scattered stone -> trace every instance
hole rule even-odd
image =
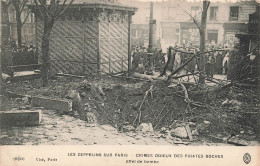
[[[83,111],[83,108],[80,95],[79,94],[76,90],[70,90],[67,95],[66,98],[71,99],[72,99],[72,108],[74,111],[78,111],[79,112]]]
[[[188,125],[191,127],[196,126],[196,124],[192,122],[188,122]]]
[[[62,113],[64,112],[68,112],[72,111],[72,102],[65,100],[57,100],[44,97],[32,97],[32,98],[31,102],[33,106],[38,107],[44,107],[46,109],[54,110],[58,111]]]
[[[100,127],[107,131],[117,131],[117,129],[109,125],[101,125]]]
[[[162,127],[160,131],[161,133],[165,133],[167,129],[164,127]]]
[[[15,101],[20,102],[22,101],[22,98],[15,98]]]
[[[178,127],[175,129],[171,130],[171,136],[175,137],[184,138],[188,138],[188,135],[186,130],[185,127]]]
[[[135,139],[137,140],[139,140],[143,137],[139,136],[136,136]]]
[[[102,94],[104,97],[105,95],[104,91],[103,91],[101,86],[98,86],[98,90],[100,94]]]
[[[237,100],[230,100],[226,99],[226,100],[222,102],[222,106],[232,106],[237,110],[239,110],[242,104],[243,103]]]
[[[148,133],[149,131],[150,133],[154,132],[152,125],[152,123],[142,123],[136,128],[136,132]]]
[[[123,132],[128,132],[135,131],[135,128],[133,126],[129,125],[124,125],[122,128]]]
[[[198,130],[197,129],[193,129],[195,130],[192,130],[192,135],[194,136],[198,136],[199,134]]]
[[[20,105],[19,110],[26,110],[26,106],[21,106]]]
[[[0,114],[0,125],[3,126],[35,126],[40,125],[41,119],[42,113],[41,115],[41,110],[37,110],[33,111],[29,110],[17,110],[13,111],[1,111]]]
[[[87,94],[84,92],[82,92],[81,95],[82,97],[86,97]]]
[[[236,100],[231,100],[231,104],[235,106],[239,106],[239,108],[242,104],[240,101]]]
[[[26,105],[25,107],[27,110],[31,109],[31,106],[30,105]]]
[[[246,132],[250,135],[253,135],[255,133],[251,130],[249,130]]]
[[[131,137],[137,136],[136,135],[136,133],[132,132],[128,132],[127,135]]]
[[[211,123],[208,121],[204,121],[204,124],[209,125]]]
[[[94,124],[98,123],[97,122],[97,119],[95,115],[91,112],[86,112],[85,118],[86,118],[87,123]]]

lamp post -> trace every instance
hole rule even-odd
[[[148,52],[147,54],[149,63],[148,63],[150,68],[151,67],[152,67],[153,62],[152,64],[153,50],[153,26],[154,22],[153,17],[153,3],[154,2],[150,1],[150,12],[149,27],[149,39]]]

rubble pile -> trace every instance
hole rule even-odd
[[[134,82],[124,81],[120,78],[113,78],[112,81],[92,80],[81,80],[65,82],[53,80],[48,88],[48,92],[45,88],[33,88],[38,83],[23,83],[27,86],[22,85],[14,88],[20,88],[19,91],[42,96],[71,100],[73,110],[70,115],[86,121],[91,124],[96,123],[103,125],[110,125],[116,128],[120,132],[124,132],[133,135],[137,134],[160,138],[166,138],[175,143],[183,143],[196,140],[207,135],[214,135],[223,138],[239,138],[249,140],[259,140],[259,131],[260,125],[258,121],[259,117],[259,98],[258,91],[251,89],[243,89],[233,86],[213,86],[190,84],[183,82],[183,85],[177,84],[172,87],[172,82],[168,82],[164,80],[148,81],[136,81]],[[24,91],[20,89],[26,87]],[[55,93],[49,94],[50,91]]]

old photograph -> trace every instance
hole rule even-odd
[[[1,0],[1,58],[0,135],[0,145],[127,145],[206,146],[259,146],[260,134],[259,90],[260,66],[259,62],[260,30],[259,0],[95,0]],[[245,163],[252,159],[249,154],[243,154]]]

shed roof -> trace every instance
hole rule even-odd
[[[98,9],[96,8],[105,9],[120,10],[125,11],[129,11],[133,12],[137,11],[138,8],[136,7],[125,5],[123,5],[118,2],[110,0],[77,0],[73,2],[69,8],[81,8],[79,9],[89,8],[87,9],[93,8]],[[37,5],[33,4],[31,4],[27,6],[31,6],[29,7],[33,8]],[[70,2],[69,0],[68,2]]]

